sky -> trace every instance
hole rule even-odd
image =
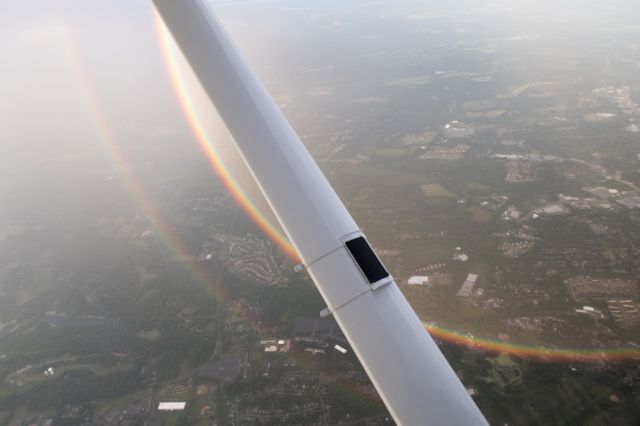
[[[30,153],[42,152],[43,156],[57,150],[59,145],[82,139],[84,123],[76,73],[79,64],[87,68],[101,99],[107,104],[107,110],[111,120],[140,123],[138,127],[147,126],[161,118],[162,111],[155,111],[154,106],[168,104],[167,92],[157,88],[163,85],[163,66],[156,46],[152,10],[146,1],[116,1],[107,2],[31,1],[11,2],[8,13],[2,13],[0,29],[0,49],[5,56],[0,84],[0,115],[4,124],[2,131],[3,140],[10,140],[12,146],[35,143],[38,147]]]
[[[3,53],[0,84],[0,130],[4,155],[8,145],[17,150],[15,139],[37,143],[46,139],[36,151],[48,152],[60,143],[77,139],[83,130],[74,96],[77,90],[69,56],[76,55],[86,66],[112,120],[141,130],[158,131],[159,123],[171,113],[169,92],[158,88],[166,86],[164,71],[153,24],[154,14],[149,0],[74,1],[70,0],[23,0],[18,2],[5,2],[0,8],[0,49]],[[381,14],[407,14],[408,18],[419,19],[420,15],[436,13],[443,7],[468,10],[479,18],[488,11],[515,25],[524,25],[521,20],[539,14],[538,24],[556,24],[585,31],[597,29],[595,22],[605,23],[613,16],[640,27],[640,3],[628,0],[566,0],[552,1],[548,0],[478,1],[474,0],[434,1],[401,1],[369,1],[353,2],[353,6]],[[306,0],[292,1],[242,1],[223,0],[212,2],[251,62],[259,67],[270,61],[287,59],[278,55],[278,45],[286,44],[287,34],[294,36],[306,23],[304,18],[289,21],[286,31],[274,29],[271,23],[258,19],[262,8],[308,11],[309,16],[334,14],[338,20],[341,1],[330,0],[319,3]],[[275,44],[258,43],[259,37],[264,37]]]
[[[41,163],[67,157],[79,177],[88,168],[108,168],[108,160],[96,142],[95,119],[101,118],[129,148],[156,139],[170,152],[191,135],[185,124],[170,85],[154,25],[155,13],[149,0],[76,1],[72,0],[20,0],[0,5],[0,50],[3,56],[0,73],[0,191],[18,191],[42,185],[47,177],[37,175]],[[623,26],[625,37],[635,34],[640,37],[640,2],[628,0],[491,0],[439,0],[357,1],[266,0],[262,1],[218,0],[211,3],[249,61],[269,86],[269,73],[290,72],[299,67],[332,62],[338,64],[357,53],[367,34],[346,18],[356,9],[369,18],[366,31],[376,30],[382,36],[394,36],[384,25],[388,16],[414,23],[425,17],[445,13],[455,13],[465,20],[478,20],[486,31],[508,28],[515,34],[559,29],[578,39],[594,31],[617,31]],[[264,10],[279,10],[279,23],[262,19]],[[100,106],[99,111],[87,103],[87,91]]]
[[[115,173],[113,160],[103,144],[105,127],[127,148],[134,149],[136,145],[153,139],[165,143],[168,150],[174,150],[176,144],[188,137],[188,131],[184,125],[169,84],[157,41],[154,25],[154,12],[149,2],[143,1],[28,1],[6,2],[0,15],[0,51],[4,56],[1,67],[0,96],[0,196],[4,201],[0,210],[0,217],[7,220],[28,212],[78,204],[78,208],[88,203],[91,189],[78,187]],[[64,203],[60,198],[78,198]]]

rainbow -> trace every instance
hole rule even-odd
[[[271,238],[293,259],[298,259],[295,249],[276,227],[265,216],[248,197],[224,163],[214,145],[207,135],[202,119],[197,113],[193,98],[189,94],[185,81],[185,76],[180,68],[177,50],[168,31],[158,16],[156,17],[156,29],[161,49],[172,85],[184,115],[201,148],[212,167],[217,173],[233,196],[246,212],[267,235]],[[471,349],[497,353],[506,353],[523,358],[556,361],[583,362],[593,363],[609,361],[640,360],[640,349],[630,348],[619,348],[598,350],[588,349],[565,349],[509,343],[491,339],[472,337],[459,331],[425,323],[425,328],[434,338]]]
[[[97,95],[94,90],[85,67],[81,60],[82,56],[69,30],[65,29],[62,34],[64,53],[69,64],[74,80],[77,84],[80,99],[84,106],[84,110],[89,112],[89,119],[92,123],[102,150],[116,168],[130,197],[145,214],[159,231],[159,235],[167,246],[175,253],[188,253],[187,247],[171,226],[164,218],[151,198],[149,198],[141,180],[134,171],[134,167],[129,163],[118,139],[108,122],[107,115],[104,111]]]
[[[640,362],[640,348],[627,347],[619,348],[590,349],[572,348],[557,348],[541,346],[535,346],[505,342],[504,341],[470,336],[461,332],[436,325],[432,323],[424,323],[425,327],[432,337],[445,342],[475,350],[494,353],[504,353],[522,358],[544,361],[592,363],[615,362]]]
[[[184,240],[163,216],[147,193],[142,181],[135,172],[110,125],[92,86],[72,38],[66,31],[63,36],[66,55],[79,88],[81,98],[95,128],[97,136],[106,154],[117,168],[125,187],[131,198],[154,225],[162,241],[184,264],[187,270],[195,280],[212,289],[219,300],[225,302],[230,309],[247,319],[256,330],[262,330],[261,322],[250,313],[242,304],[238,304],[222,286],[217,285],[216,281],[200,262],[191,254]],[[295,249],[279,229],[267,218],[267,214],[259,209],[232,174],[207,134],[203,120],[197,113],[193,97],[189,95],[184,75],[180,68],[176,49],[168,32],[157,16],[155,29],[171,83],[185,118],[207,160],[237,202],[266,235],[273,240],[288,257],[297,262],[299,258]],[[594,363],[613,362],[640,362],[640,348],[627,347],[600,349],[559,348],[511,343],[487,338],[473,337],[466,333],[425,322],[425,328],[435,339],[470,349],[492,353],[505,353],[522,358],[545,361]]]
[[[185,77],[181,72],[178,60],[177,51],[168,31],[160,19],[156,17],[156,28],[162,51],[173,87],[186,119],[211,165],[221,178],[227,187],[246,212],[259,226],[272,239],[291,257],[297,256],[294,249],[288,241],[268,219],[256,207],[247,196],[220,158],[219,154],[205,132],[202,119],[197,113],[184,81]],[[506,353],[523,358],[554,361],[595,363],[607,361],[617,361],[640,360],[640,349],[632,348],[618,348],[597,350],[593,349],[565,349],[509,343],[490,339],[473,337],[461,332],[432,324],[425,323],[425,328],[434,338],[467,348],[495,353]]]
[[[209,162],[238,202],[248,214],[268,236],[272,238],[290,257],[296,259],[297,255],[294,248],[272,223],[260,212],[247,196],[221,159],[219,154],[205,132],[202,119],[198,114],[184,82],[186,77],[181,73],[178,61],[177,50],[173,44],[169,33],[160,18],[156,18],[156,28],[163,55],[173,87],[185,117]],[[482,338],[471,337],[464,333],[430,324],[424,326],[433,337],[453,344],[477,350],[499,353],[506,353],[524,358],[544,360],[589,362],[618,361],[623,360],[640,359],[640,349],[624,348],[598,350],[586,349],[560,349],[541,346],[532,346],[517,344]]]
[[[272,239],[292,260],[299,261],[298,253],[289,241],[282,233],[278,227],[272,223],[247,195],[242,187],[223,161],[222,157],[209,137],[205,129],[204,122],[198,114],[194,102],[187,89],[184,76],[179,65],[177,50],[169,33],[159,17],[156,17],[156,29],[161,50],[173,88],[185,118],[206,158],[236,201],[266,235]]]
[[[126,190],[136,206],[154,226],[161,241],[185,268],[187,272],[197,283],[209,289],[217,301],[246,322],[248,326],[261,335],[270,335],[274,330],[244,304],[238,302],[222,283],[207,270],[204,262],[200,262],[191,254],[186,242],[175,230],[158,209],[146,190],[143,181],[135,172],[135,168],[128,160],[118,138],[109,124],[98,97],[94,90],[78,49],[68,29],[63,36],[64,53],[69,63],[74,79],[78,84],[79,96],[94,126],[97,138],[106,155],[117,169]],[[274,226],[269,225],[267,220],[261,213],[251,211],[250,217],[263,220],[263,226],[271,231],[267,234],[273,238],[277,237],[276,241],[291,258],[298,258],[295,250]],[[316,370],[318,374],[337,382],[345,389],[355,394],[370,398],[369,394],[365,393],[354,384],[332,371],[326,370]],[[234,195],[245,197],[246,202],[241,204],[244,208],[256,209],[255,205],[248,200],[243,192],[236,186]],[[209,153],[214,156],[209,160],[214,164],[224,166],[216,156],[216,151],[211,147]],[[310,368],[314,368],[304,357],[297,357],[299,362]],[[209,146],[202,126],[198,126],[202,139],[198,142],[206,141]],[[235,182],[228,173],[226,182]],[[223,167],[213,168],[217,171],[227,170]],[[183,85],[175,86],[186,90]]]
[[[135,172],[135,167],[130,164],[118,138],[109,124],[98,97],[94,90],[85,67],[81,60],[82,56],[79,51],[69,30],[65,30],[62,40],[65,55],[70,65],[70,69],[77,84],[79,97],[84,106],[94,127],[98,142],[109,160],[116,168],[129,197],[150,222],[157,232],[157,236],[173,255],[185,268],[188,274],[198,283],[210,289],[219,302],[224,302],[225,306],[239,316],[248,320],[249,324],[257,331],[262,331],[262,325],[244,305],[235,302],[233,297],[206,268],[204,263],[198,261],[196,256],[191,253],[185,240],[178,234],[173,226],[166,220],[154,201],[150,198],[142,180]]]
[[[105,154],[116,168],[130,198],[155,228],[161,241],[177,259],[196,282],[211,290],[215,298],[236,315],[246,321],[248,326],[261,335],[270,335],[273,331],[272,327],[264,323],[244,303],[238,303],[230,293],[206,268],[204,262],[200,262],[191,254],[186,242],[163,216],[147,193],[143,181],[135,172],[135,168],[128,160],[118,138],[109,124],[98,97],[94,90],[76,45],[69,30],[65,30],[62,40],[65,56],[69,63],[72,74],[78,85],[79,97],[89,116],[95,130],[98,141]],[[320,370],[316,369],[317,373],[337,383],[346,390],[366,398],[373,398],[369,393],[365,393],[357,385],[332,371],[325,369]],[[259,218],[263,221],[262,225],[271,231],[267,234],[273,238],[278,237],[276,241],[290,257],[297,257],[294,249],[276,228],[270,225],[264,215],[258,212],[251,211],[250,218]],[[236,185],[234,189],[236,195],[244,197],[245,202],[240,204],[245,208],[257,209]],[[216,156],[216,151],[212,148],[208,152],[213,156],[210,161],[220,167],[214,169],[219,172],[226,169]],[[303,357],[297,357],[298,361],[311,369],[315,367]],[[208,141],[204,135],[203,127],[199,126],[202,139],[198,142]],[[228,173],[225,182],[237,184]]]

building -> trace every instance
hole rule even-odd
[[[345,354],[347,353],[347,349],[337,344],[334,346],[334,350],[335,349],[340,352],[340,353]]]
[[[343,337],[340,327],[334,319],[307,319],[299,318],[294,321],[294,332],[295,340],[314,339],[322,338],[327,339],[335,338],[342,339]]]
[[[457,294],[457,296],[468,298],[472,293],[479,275],[470,273],[465,280],[462,285]]]
[[[611,299],[607,301],[608,309],[614,321],[623,329],[636,329],[640,328],[640,303],[637,302],[631,299]]]
[[[268,339],[260,341],[264,348],[264,352],[272,353],[277,352],[289,352],[291,345],[291,339]]]
[[[160,402],[158,405],[158,411],[180,411],[184,410],[186,406],[186,402]]]
[[[413,276],[408,279],[408,285],[424,285],[428,283],[429,281],[429,277],[427,276]]]

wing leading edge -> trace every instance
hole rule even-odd
[[[310,275],[342,330],[395,420],[403,425],[487,425],[485,419],[383,265],[379,260],[352,218],[282,113],[243,59],[204,0],[152,0],[229,130],[244,160],[287,235],[299,253]]]

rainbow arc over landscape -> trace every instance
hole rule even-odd
[[[199,115],[185,83],[185,77],[181,71],[179,61],[180,55],[168,31],[159,17],[156,17],[156,26],[159,42],[171,82],[184,115],[205,155],[212,167],[218,174],[234,197],[248,214],[268,236],[274,240],[290,257],[296,259],[297,255],[293,246],[265,216],[247,196],[220,157],[212,142],[207,135],[202,119]],[[471,336],[467,333],[425,322],[425,327],[434,338],[453,344],[477,350],[495,353],[505,353],[523,358],[550,361],[580,362],[591,363],[629,361],[640,362],[640,347],[628,347],[597,349],[559,348],[505,342],[500,340]]]
[[[68,61],[73,78],[77,84],[78,96],[81,101],[96,134],[97,141],[114,167],[115,167],[130,198],[155,228],[158,237],[184,267],[196,282],[209,289],[218,302],[224,303],[225,307],[247,322],[246,324],[263,336],[273,332],[272,327],[265,323],[245,304],[239,303],[207,268],[205,262],[200,262],[191,252],[186,242],[165,218],[146,189],[143,181],[136,172],[134,167],[128,160],[120,140],[110,123],[90,80],[88,71],[82,60],[82,55],[76,44],[69,28],[65,26],[61,40],[65,57]],[[275,226],[268,223],[261,225],[270,228],[269,236],[275,239],[289,257],[297,258],[295,250]],[[362,396],[370,397],[352,383],[330,371],[315,369],[318,374],[330,377],[346,389]],[[255,212],[249,216],[269,222],[261,212]],[[246,208],[257,208],[248,199],[240,205]],[[229,175],[225,182],[235,182]],[[303,357],[298,360],[303,364],[307,362]],[[211,158],[218,164],[219,158]],[[226,167],[215,169],[226,171]],[[201,132],[205,127],[200,127]]]
[[[594,363],[631,361],[640,362],[640,348],[628,347],[595,349],[575,348],[559,348],[544,346],[537,346],[514,343],[474,336],[470,336],[466,333],[424,322],[425,327],[433,337],[456,345],[478,350],[496,353],[505,353],[522,358],[549,361]]]
[[[242,305],[236,303],[232,295],[223,286],[218,285],[217,278],[191,252],[185,240],[164,216],[146,188],[143,181],[137,173],[134,165],[130,163],[119,139],[111,124],[89,77],[89,73],[82,59],[82,54],[76,43],[69,26],[65,26],[61,39],[64,54],[69,64],[70,70],[77,85],[78,97],[88,115],[88,120],[92,123],[97,141],[112,165],[116,168],[122,183],[129,197],[154,228],[155,234],[170,251],[177,261],[181,263],[194,281],[211,290],[218,301],[225,303],[226,308],[246,319],[251,326],[258,331],[262,331],[263,325],[253,314]]]
[[[65,58],[69,63],[73,78],[77,84],[78,96],[88,114],[88,118],[94,129],[100,146],[111,163],[116,169],[130,198],[137,206],[151,221],[158,230],[158,234],[166,245],[171,248],[173,252],[187,254],[188,250],[183,240],[179,237],[170,224],[166,221],[154,202],[149,196],[142,181],[135,172],[135,168],[130,164],[114,130],[109,122],[107,114],[104,110],[98,96],[94,90],[85,65],[82,61],[82,55],[68,26],[63,26],[61,39]]]
[[[192,96],[187,88],[186,79],[179,62],[179,54],[168,31],[158,16],[156,22],[156,29],[163,58],[177,99],[186,120],[207,160],[220,178],[225,186],[236,201],[265,234],[271,238],[292,260],[299,261],[298,253],[293,246],[280,230],[278,226],[270,222],[265,213],[260,210],[242,187],[229,168],[224,162],[221,155],[206,130],[203,118],[199,115]]]
[[[189,273],[204,286],[211,288],[217,298],[247,318],[256,329],[261,329],[260,320],[253,318],[251,313],[240,307],[222,286],[217,286],[210,272],[191,254],[186,242],[163,216],[130,163],[109,122],[93,89],[79,52],[67,30],[63,37],[63,44],[85,108],[89,113],[99,140],[107,155],[122,177],[122,181],[130,197],[152,222],[163,242],[184,264]],[[202,117],[200,117],[180,66],[180,56],[168,31],[156,16],[156,29],[159,45],[174,92],[186,120],[208,162],[235,200],[264,233],[293,261],[300,261],[295,249],[276,224],[272,223],[265,212],[261,211],[233,175],[208,135]],[[601,349],[558,348],[505,342],[495,339],[473,336],[468,333],[425,322],[425,327],[435,339],[476,350],[494,353],[505,353],[523,358],[547,361],[596,363],[611,362],[640,362],[640,347],[624,347]]]

